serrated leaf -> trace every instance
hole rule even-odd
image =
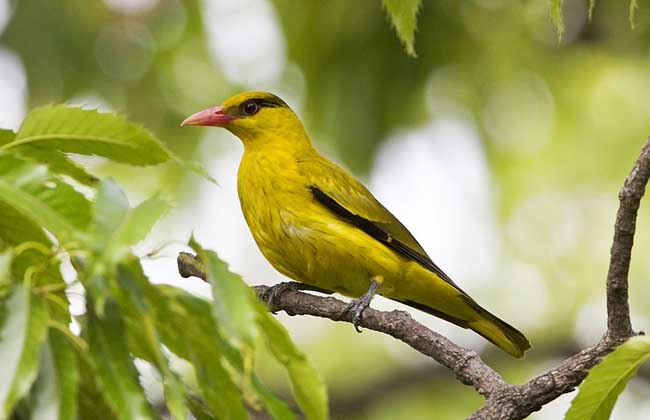
[[[641,364],[650,358],[650,336],[639,336],[632,338],[618,347],[604,358],[599,364],[590,370],[588,376],[582,384],[577,395],[572,402],[570,407],[565,416],[565,420],[604,420],[608,419],[619,395],[623,390],[629,380],[636,372]]]
[[[564,37],[565,28],[564,24],[563,9],[563,0],[550,0],[550,9],[551,19],[556,29],[558,40],[562,41]]]
[[[383,4],[386,9],[397,34],[408,54],[413,57],[417,57],[414,46],[414,42],[415,32],[417,28],[417,15],[421,4],[421,0],[383,0]]]
[[[171,370],[168,358],[164,354],[154,319],[153,305],[150,301],[146,290],[151,287],[137,259],[133,257],[118,266],[118,280],[119,284],[118,297],[123,311],[130,349],[133,354],[152,364],[160,373],[162,380],[165,402],[174,419],[187,419],[188,410],[185,404],[185,396],[184,387],[179,377]]]
[[[216,317],[220,325],[224,327],[228,335],[236,338],[242,345],[253,348],[257,332],[255,320],[256,314],[255,303],[257,303],[249,286],[244,282],[240,276],[230,271],[227,264],[212,251],[206,251],[192,238],[189,244],[195,251],[205,267],[208,280],[212,287],[212,292]]]
[[[0,418],[8,418],[16,403],[27,394],[37,375],[38,367],[39,350],[46,336],[48,316],[46,306],[41,298],[31,293],[31,286],[28,280],[20,284],[16,285],[4,305],[5,312],[3,324],[0,328],[0,358],[3,362],[3,372],[0,376]]]
[[[131,357],[123,334],[124,326],[117,307],[112,300],[108,300],[105,305],[102,319],[95,312],[94,305],[89,301],[87,305],[87,311],[88,323],[87,327],[89,350],[101,388],[107,394],[107,401],[113,408],[118,417],[124,420],[139,419],[152,419],[151,412],[138,379],[138,374]]]
[[[157,286],[150,288],[151,302],[155,304],[156,323],[163,342],[172,352],[192,364],[206,406],[217,418],[246,419],[248,416],[241,399],[241,394],[224,364],[224,344],[212,320],[212,311],[209,303],[171,286]]]
[[[285,367],[290,378],[295,399],[308,420],[323,420],[329,418],[326,387],[318,372],[311,364],[306,357],[294,344],[285,328],[271,315],[267,312],[261,312],[258,319],[260,330],[264,336],[267,344],[275,358]]]
[[[217,327],[212,321],[213,314],[210,303],[202,299],[192,295],[183,290],[167,285],[155,285],[153,291],[153,300],[160,304],[166,302],[164,306],[158,306],[160,320],[158,320],[166,331],[165,335],[165,344],[175,353],[181,357],[188,359],[189,351],[183,350],[182,343],[186,342],[184,336],[178,333],[184,329],[177,329],[173,324],[184,325],[196,325],[208,342],[216,343],[221,355],[234,369],[243,374],[245,369],[242,354],[222,337]],[[257,377],[253,376],[252,381],[253,390],[257,395],[268,413],[276,420],[294,420],[296,417],[287,404],[263,386]],[[179,313],[188,314],[196,319],[192,321],[184,321],[184,316],[179,316]],[[187,334],[193,334],[190,330]]]
[[[149,165],[161,163],[168,160],[171,154],[159,140],[143,127],[134,124],[117,115],[61,105],[55,105],[35,109],[29,113],[23,122],[14,140],[0,147],[0,150],[7,150],[20,146],[29,145],[41,148],[81,154],[102,156],[114,161],[136,165]]]

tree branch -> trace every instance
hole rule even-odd
[[[608,330],[605,337],[595,346],[584,350],[562,362],[558,367],[519,386],[511,386],[501,389],[488,398],[485,404],[469,419],[522,419],[563,394],[571,391],[583,381],[589,369],[599,363],[602,357],[633,335],[630,318],[628,300],[628,276],[638,208],[650,175],[650,139],[645,142],[635,165],[625,181],[619,195],[620,202],[615,225],[615,233],[611,251],[610,265],[607,278],[607,308]]]
[[[581,351],[562,362],[559,366],[520,385],[507,384],[498,373],[484,363],[477,353],[456,344],[412,319],[410,315],[403,311],[382,312],[369,308],[365,310],[360,325],[365,328],[384,333],[402,341],[421,353],[433,359],[453,372],[460,382],[473,386],[487,401],[470,419],[522,419],[541,408],[545,404],[572,390],[584,380],[589,369],[599,363],[602,357],[633,335],[630,318],[628,300],[628,274],[638,209],[650,175],[650,139],[644,145],[636,163],[619,194],[620,203],[615,224],[615,231],[607,280],[607,305],[608,329],[604,338],[594,346]],[[288,282],[271,287],[265,286],[254,286],[256,294],[273,312],[283,310],[290,315],[310,315],[338,321],[352,322],[352,314],[342,315],[347,304],[335,298],[312,295],[299,290],[314,289],[300,283]],[[202,265],[193,254],[181,253],[178,257],[178,269],[183,277],[193,276],[206,279]]]
[[[633,335],[628,302],[628,276],[638,210],[650,175],[650,138],[644,145],[635,165],[626,180],[619,193],[619,199],[620,203],[616,218],[614,238],[611,250],[610,262],[607,279],[608,336],[614,340],[624,339]]]

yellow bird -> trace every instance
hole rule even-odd
[[[471,329],[511,355],[520,358],[531,346],[524,335],[480,306],[434,263],[409,231],[352,175],[317,152],[298,117],[285,102],[273,94],[262,92],[247,92],[228,98],[222,105],[201,111],[185,119],[181,125],[219,126],[225,128],[242,140],[245,149],[238,173],[238,190],[242,211],[254,238],[264,256],[281,273],[300,282],[355,298],[345,310],[353,316],[355,329],[375,293],[418,309],[462,327]]]

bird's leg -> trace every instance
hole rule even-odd
[[[382,279],[380,275],[373,277],[368,291],[360,297],[351,301],[342,312],[341,317],[346,317],[349,313],[353,313],[352,322],[357,332],[361,333],[359,326],[364,310],[369,307],[371,301],[381,284]]]
[[[293,281],[288,281],[277,284],[266,289],[261,296],[262,300],[268,303],[272,311],[275,312],[274,308],[277,306],[277,301],[281,295],[288,291],[296,291],[307,290],[314,291],[326,294],[332,294],[332,291],[309,285],[304,283]]]

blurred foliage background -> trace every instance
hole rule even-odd
[[[483,0],[422,2],[415,39],[416,59],[406,54],[378,0],[351,1],[225,0],[0,0],[0,126],[15,129],[30,107],[61,102],[117,111],[152,130],[181,156],[202,161],[220,185],[211,185],[173,165],[136,169],[93,159],[83,160],[98,174],[116,177],[135,201],[158,190],[175,200],[176,208],[139,249],[141,256],[162,248],[144,267],[156,281],[182,285],[195,293],[208,294],[205,284],[178,278],[173,259],[191,231],[233,265],[251,283],[274,283],[282,277],[272,271],[257,250],[239,212],[234,178],[242,146],[230,134],[216,130],[178,127],[184,117],[242,90],[269,90],[282,96],[300,115],[318,148],[365,180],[380,199],[407,225],[439,265],[486,307],[526,332],[534,346],[524,361],[511,360],[471,334],[413,311],[415,317],[464,345],[476,349],[511,382],[523,381],[582,347],[596,342],[605,330],[604,287],[618,191],[650,128],[650,7],[640,3],[631,29],[627,2],[599,0],[589,21],[586,0],[564,0],[565,34],[559,43],[546,1]],[[281,317],[329,383],[334,419],[462,418],[481,405],[481,398],[434,363],[397,342],[370,331],[357,335],[350,326],[322,320]],[[649,324],[650,208],[645,202],[641,209],[631,269],[631,303],[634,327],[641,330]],[[641,419],[650,408],[648,374],[633,381],[615,409],[613,419]],[[557,419],[565,412],[572,397],[568,394],[530,418]],[[373,306],[388,309],[400,305],[380,299]],[[262,372],[271,382],[278,372]],[[152,398],[161,398],[151,384]]]

